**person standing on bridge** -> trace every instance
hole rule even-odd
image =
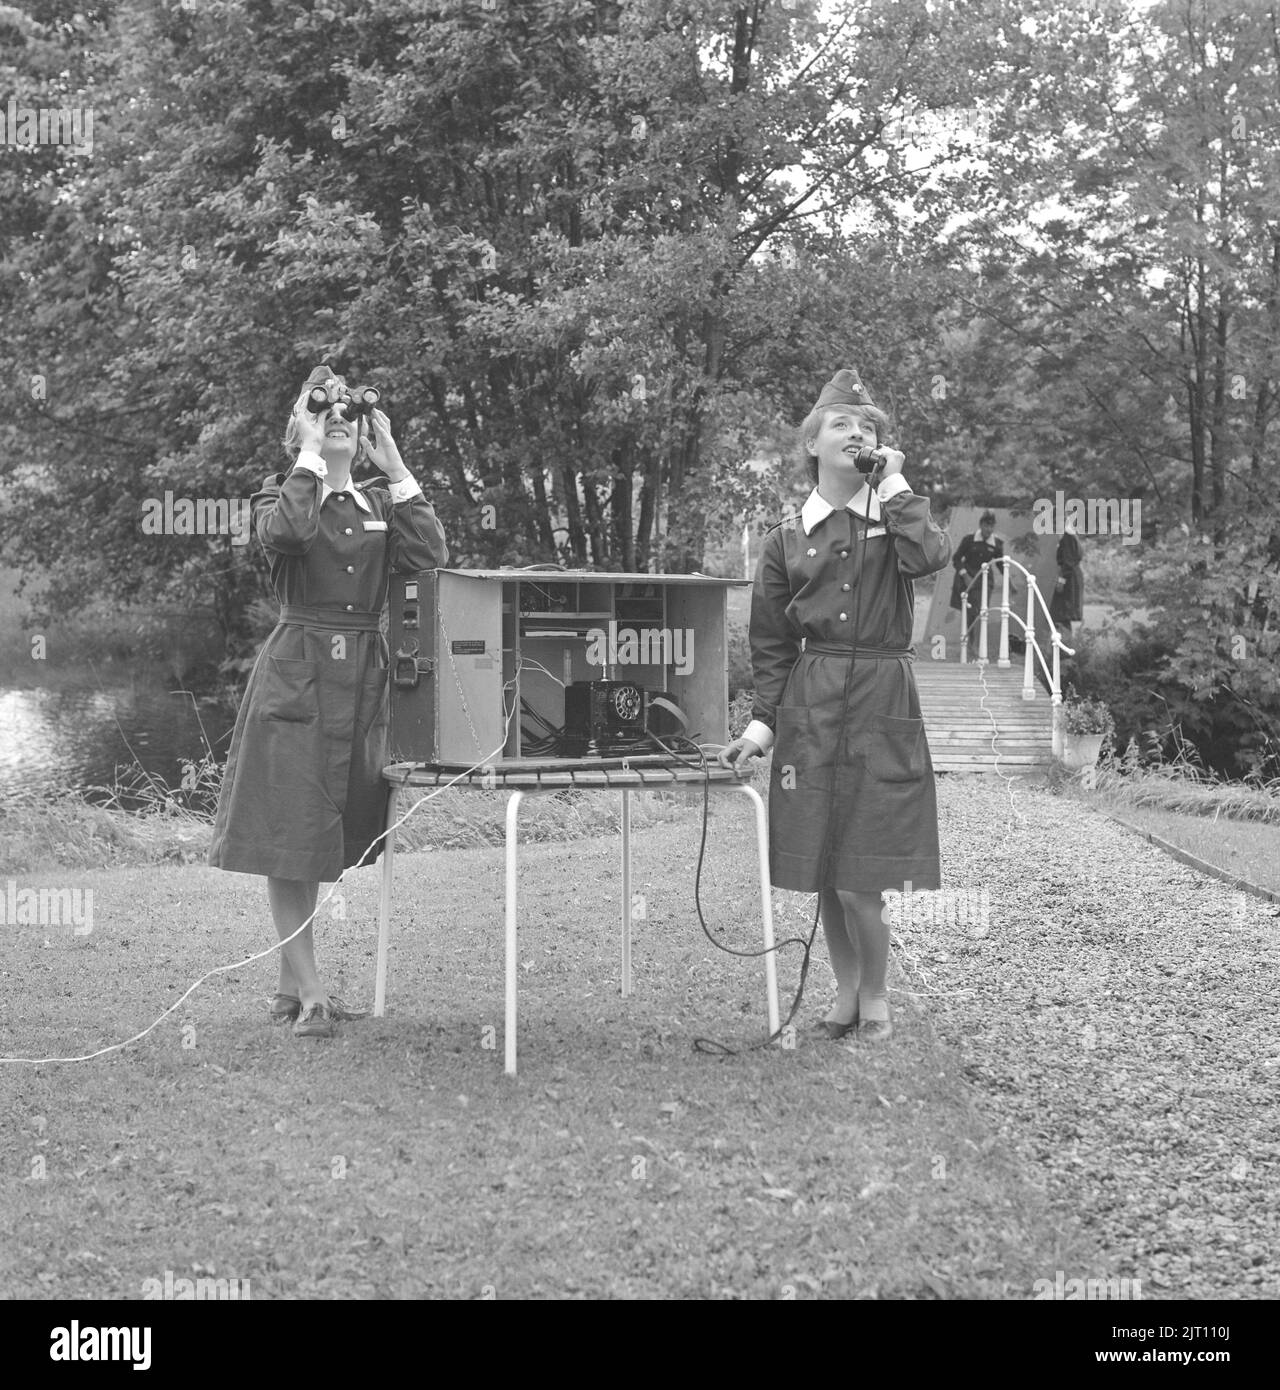
[[[1004,541],[995,535],[996,518],[994,512],[987,510],[981,516],[978,530],[972,535],[966,535],[955,549],[953,564],[955,572],[950,599],[950,608],[962,612],[962,594],[968,593],[968,632],[961,634],[961,641],[967,640],[976,620],[980,616],[982,591],[981,570],[983,565],[1004,557]],[[999,602],[997,587],[1001,577],[998,568],[994,567],[988,572],[988,601]]]
[[[950,539],[932,519],[928,499],[912,492],[902,473],[904,454],[881,443],[889,419],[875,407],[856,370],[837,371],[799,430],[799,449],[814,488],[799,515],[778,523],[765,537],[752,595],[750,638],[755,690],[752,721],[718,758],[727,767],[774,747],[770,796],[770,867],[774,886],[819,895],[821,919],[837,984],[836,1004],[814,1031],[833,1040],[857,1029],[861,1041],[882,1042],[893,1033],[886,981],[890,935],[882,891],[941,887],[935,781],[912,669],[913,580],[942,569],[950,560]],[[866,452],[874,450],[881,460],[872,472]]]
[[[1056,559],[1059,572],[1050,606],[1050,616],[1064,636],[1070,636],[1073,622],[1083,621],[1083,572],[1082,567],[1083,551],[1074,520],[1069,518],[1064,523],[1064,533],[1057,546]]]

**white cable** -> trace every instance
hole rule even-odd
[[[543,674],[554,681],[563,688],[565,688],[565,682],[561,680],[538,662],[521,654],[521,666],[527,666]]]
[[[999,737],[998,724],[991,709],[985,703],[990,692],[980,663],[979,674],[984,693],[980,702],[980,708],[986,713],[992,724],[991,745],[994,760],[993,767],[996,773],[1008,784],[1010,805],[1015,817],[1021,821],[1021,825],[1025,827],[1026,821],[1016,805],[1014,790],[1015,778],[1006,776],[998,767],[1001,755],[996,745]]]
[[[986,713],[992,724],[991,745],[994,760],[992,769],[1008,784],[1010,805],[1016,820],[1021,821],[1021,826],[1025,827],[1027,823],[1025,818],[1017,807],[1014,792],[1014,785],[1016,778],[1008,777],[999,769],[1001,755],[996,745],[999,737],[999,728],[993,712],[986,703],[990,690],[985,680],[984,662],[978,661],[978,671],[984,694],[980,701],[980,709]],[[979,621],[986,627],[988,609],[984,609],[979,617]]]
[[[231,963],[213,968],[200,977],[168,1008],[143,1030],[125,1041],[109,1045],[91,1053],[64,1057],[0,1057],[0,1063],[39,1065],[49,1063],[85,1062],[125,1048],[145,1037],[181,1005],[200,985],[213,976],[237,969],[264,958],[288,944],[310,924],[323,905],[327,903],[350,869],[361,867],[368,855],[379,842],[397,829],[422,805],[473,772],[485,768],[493,758],[500,756],[510,735],[510,725],[517,706],[515,701],[507,717],[503,743],[491,754],[458,774],[448,782],[438,786],[418,801],[393,824],[385,829],[371,842],[359,861],[342,872],[313,910],[291,935],[276,942],[266,949]],[[503,685],[504,705],[506,690],[514,685],[518,688],[518,666],[517,675]]]

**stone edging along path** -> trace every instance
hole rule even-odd
[[[1103,812],[1110,820],[1141,836],[1180,862],[1200,872],[1218,879],[1234,889],[1245,892],[1273,903],[1280,904],[1280,893],[1261,886],[1195,856],[1159,836],[1154,832],[1110,812]]]

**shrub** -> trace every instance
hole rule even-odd
[[[1107,705],[1101,701],[1080,697],[1073,684],[1067,687],[1063,707],[1064,726],[1067,732],[1074,735],[1087,735],[1098,734],[1114,736],[1115,724]]]

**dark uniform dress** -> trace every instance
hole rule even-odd
[[[1066,581],[1062,587],[1056,587],[1050,603],[1050,616],[1055,622],[1066,624],[1083,621],[1083,593],[1082,546],[1077,536],[1071,532],[1065,532],[1059,542],[1056,555],[1059,577]]]
[[[255,531],[266,552],[281,613],[252,670],[232,738],[208,860],[213,867],[298,880],[331,882],[360,860],[385,827],[386,788],[380,775],[388,760],[388,649],[379,627],[391,569],[404,573],[439,567],[448,558],[443,532],[433,508],[420,494],[394,504],[385,479],[358,485],[369,511],[354,501],[350,490],[322,497],[323,478],[296,466],[288,473],[269,476],[250,502]],[[371,864],[381,850],[381,840],[364,862]]]
[[[829,887],[861,892],[941,887],[935,781],[911,665],[915,579],[944,568],[952,553],[948,535],[932,521],[928,500],[904,489],[880,502],[884,520],[870,524],[847,507],[830,513],[806,534],[800,517],[784,521],[767,534],[753,589],[750,634],[755,687],[753,717],[775,731],[769,808],[771,877],[776,886],[806,893]],[[845,690],[856,617],[858,642],[845,718]],[[822,857],[831,823],[830,857],[823,872]]]
[[[980,531],[971,536],[966,535],[955,550],[953,562],[956,570],[950,598],[950,607],[955,610],[962,610],[961,596],[967,589],[969,598],[969,619],[971,623],[978,617],[981,605],[982,583],[979,572],[982,565],[1001,557],[1004,552],[1003,541],[993,535],[990,540],[984,540]],[[1001,577],[998,569],[989,570],[988,592],[989,599],[996,594]],[[971,578],[967,586],[961,575],[963,569]]]

